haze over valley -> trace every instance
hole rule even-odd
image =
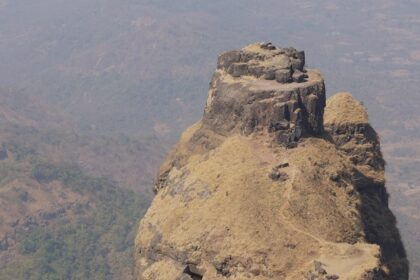
[[[385,0],[364,1],[326,0],[268,1],[126,0],[39,0],[0,0],[0,143],[8,154],[0,162],[0,279],[44,279],[41,275],[49,275],[53,279],[132,279],[134,238],[138,223],[151,202],[153,181],[163,159],[185,129],[201,117],[218,55],[230,49],[236,49],[253,42],[271,42],[282,47],[294,47],[305,50],[308,67],[320,69],[326,81],[326,93],[328,97],[339,91],[349,91],[368,108],[371,123],[379,135],[386,165],[386,186],[390,196],[390,207],[397,218],[397,224],[407,251],[411,269],[410,279],[420,279],[420,1],[416,0],[397,1]]]

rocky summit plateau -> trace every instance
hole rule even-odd
[[[140,224],[136,241],[135,254],[137,279],[144,280],[289,279],[352,279],[357,280],[380,279],[408,279],[408,263],[395,218],[389,209],[384,174],[384,163],[377,134],[369,123],[366,109],[349,93],[338,93],[326,100],[324,80],[319,70],[305,68],[305,53],[292,48],[278,48],[269,43],[259,43],[220,55],[210,87],[207,102],[202,119],[185,131],[175,148],[161,167],[154,188],[156,197]]]

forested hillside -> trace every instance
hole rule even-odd
[[[35,99],[22,93],[3,90],[0,96],[0,139],[1,143],[0,160],[0,279],[131,279],[133,264],[133,240],[138,220],[144,213],[150,202],[152,180],[155,168],[165,150],[159,140],[152,136],[141,138],[130,137],[122,135],[108,136],[82,134],[58,112],[44,106]]]
[[[0,207],[2,224],[1,233],[5,236],[0,242],[0,257],[2,261],[0,267],[0,279],[131,279],[133,240],[136,228],[137,217],[142,216],[148,205],[148,197],[119,187],[116,183],[103,178],[89,176],[76,165],[63,164],[59,165],[52,164],[33,156],[29,156],[18,160],[9,159],[0,163],[2,180],[0,188],[2,203]]]

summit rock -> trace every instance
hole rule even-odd
[[[323,113],[325,105],[325,88],[323,79],[319,71],[305,68],[305,53],[292,48],[277,48],[270,44],[252,44],[238,51],[233,51],[220,55],[218,59],[218,66],[211,83],[203,120],[203,125],[220,134],[240,133],[246,135],[258,132],[268,132],[279,143],[286,145],[294,145],[301,137],[321,135],[323,131]]]

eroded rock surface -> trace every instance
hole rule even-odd
[[[298,51],[292,48],[280,49],[276,48],[270,44],[254,44],[237,51],[228,52],[219,56],[217,69],[211,82],[208,99],[202,123],[214,131],[224,135],[238,132],[247,135],[257,132],[269,132],[277,142],[287,146],[293,146],[301,137],[322,135],[323,129],[323,112],[325,105],[325,88],[323,79],[319,71],[305,68],[305,56],[303,51]]]
[[[227,53],[221,56],[211,85],[203,119],[187,130],[161,168],[155,186],[156,197],[140,225],[136,243],[136,273],[139,280],[179,280],[306,279],[408,279],[408,264],[394,218],[388,207],[384,176],[384,164],[377,135],[369,124],[366,111],[349,93],[342,93],[329,99],[326,108],[324,83],[319,71],[304,68],[304,54],[293,49],[279,49],[270,44],[254,44],[237,51]],[[289,70],[293,75],[303,73],[305,77],[292,82],[288,79],[276,78],[278,71]]]

